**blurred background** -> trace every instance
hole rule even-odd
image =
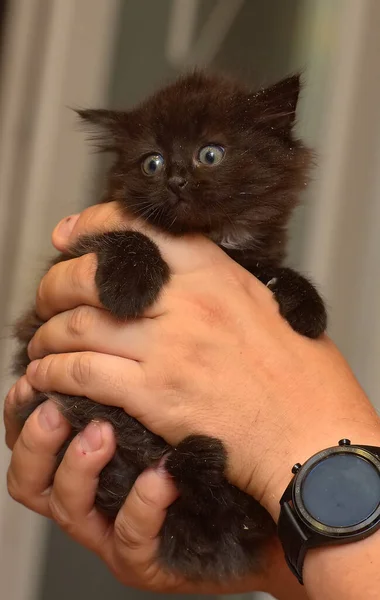
[[[289,262],[315,279],[327,300],[330,311],[330,334],[347,357],[372,401],[379,402],[380,319],[376,316],[380,303],[380,0],[0,0],[0,330],[1,397],[12,383],[7,374],[10,352],[9,325],[32,297],[47,257],[51,255],[50,232],[60,218],[99,200],[105,166],[99,157],[90,153],[68,107],[128,107],[179,72],[194,64],[221,68],[260,84],[271,83],[292,71],[303,68],[306,84],[299,112],[299,133],[318,150],[318,167],[293,222]],[[153,599],[161,595],[131,591],[116,583],[98,560],[66,538],[56,528],[9,500],[4,485],[9,456],[0,436],[0,597],[5,600],[54,600]],[[265,595],[246,595],[257,600]]]

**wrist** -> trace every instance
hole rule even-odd
[[[304,583],[310,600],[322,598],[328,600],[342,597],[348,600],[355,600],[359,598],[366,598],[366,600],[378,600],[380,592],[380,572],[378,568],[378,559],[380,551],[380,530],[363,540],[340,546],[326,546],[316,549],[312,549],[307,552],[304,565]]]
[[[315,423],[309,427],[304,427],[301,434],[285,437],[282,456],[279,456],[278,449],[268,465],[268,475],[263,494],[259,498],[260,502],[271,515],[275,522],[278,521],[281,497],[293,476],[291,471],[294,464],[298,463],[302,464],[315,454],[323,450],[337,445],[340,439],[349,438],[353,444],[380,446],[380,422],[372,407],[366,409],[359,418],[347,418],[327,426],[321,425],[319,432],[315,427]]]

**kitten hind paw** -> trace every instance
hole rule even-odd
[[[221,441],[207,436],[195,435],[185,438],[176,448],[175,446],[165,460],[165,467],[168,472],[175,480],[180,491],[186,494],[186,498],[195,497],[197,503],[201,497],[203,503],[206,497],[214,498],[214,491],[225,484],[225,479],[224,475],[226,462],[226,452]]]

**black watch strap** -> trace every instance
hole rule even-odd
[[[281,507],[281,510],[278,522],[278,535],[281,541],[285,553],[285,557],[289,567],[300,583],[303,584],[303,578],[302,574],[304,561],[306,552],[310,546],[309,543],[310,537],[296,518],[292,508],[288,502],[284,502]]]
[[[309,525],[303,523],[293,507],[293,488],[295,479],[293,478],[284,493],[280,501],[281,509],[277,527],[278,531],[278,536],[281,542],[285,555],[286,560],[291,570],[301,584],[303,584],[303,566],[305,557],[307,550],[313,547],[334,543],[340,543],[334,537],[321,535],[309,528]],[[380,447],[352,445],[349,440],[344,439],[339,441],[339,446],[349,446],[353,449],[365,450],[371,454],[380,462]],[[372,524],[368,530],[367,536],[372,531],[380,527],[380,522],[378,517],[376,523]],[[297,476],[302,466],[298,462],[291,471]],[[365,532],[361,532],[360,539],[366,537]],[[346,537],[348,541],[356,536]],[[326,451],[337,449],[334,447]]]

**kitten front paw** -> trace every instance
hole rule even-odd
[[[91,236],[81,241],[81,249],[90,252],[96,252],[98,260],[98,265],[95,278],[101,302],[113,315],[121,319],[134,318],[141,316],[144,310],[155,302],[163,286],[169,279],[170,274],[168,265],[163,259],[157,246],[148,236],[136,231],[116,231],[95,236]]]
[[[327,312],[323,301],[316,289],[306,278],[288,268],[281,268],[276,275],[266,284],[273,293],[279,305],[280,313],[288,322],[295,331],[309,338],[315,339],[324,333],[327,327]]]
[[[249,271],[254,275],[272,291],[279,305],[280,314],[284,317],[295,331],[309,338],[318,338],[327,329],[327,315],[324,303],[318,292],[312,284],[303,276],[289,268],[283,267],[263,266],[257,265]]]

